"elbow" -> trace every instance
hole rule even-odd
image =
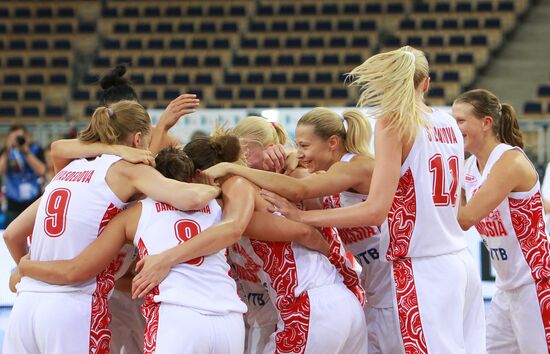
[[[61,141],[63,140],[52,141],[50,148],[51,150],[52,159],[61,155],[62,144]]]
[[[69,265],[64,271],[62,275],[62,280],[63,284],[72,284],[81,282],[85,280],[87,280],[78,272],[77,268],[73,265]]]
[[[471,220],[467,220],[467,219],[463,217],[459,217],[458,222],[460,226],[463,231],[466,231],[472,227],[475,223],[475,222]]]
[[[385,210],[377,209],[378,210],[373,210],[371,217],[367,225],[374,226],[382,225],[388,216],[389,210]]]
[[[233,244],[239,241],[241,238],[245,230],[245,227],[243,227],[237,223],[232,221],[229,225],[227,236],[228,241],[230,241],[232,245]]]

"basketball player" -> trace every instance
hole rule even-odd
[[[26,236],[32,234],[31,252],[33,260],[50,260],[70,258],[80,253],[99,233],[104,226],[138,193],[145,193],[157,199],[184,209],[201,209],[220,192],[217,188],[207,188],[203,185],[193,185],[167,179],[149,166],[132,164],[111,155],[104,155],[93,160],[80,159],[72,162],[59,172],[47,187],[42,199],[23,214],[19,222],[14,222],[4,235],[8,248],[17,263],[26,250]],[[110,266],[94,280],[70,286],[57,286],[24,277],[18,286],[18,296],[10,316],[10,321],[4,342],[4,353],[28,353],[109,352],[109,342],[107,296],[113,285],[113,270]],[[149,116],[142,106],[133,101],[121,101],[108,108],[99,108],[95,111],[88,128],[80,134],[80,139],[85,142],[119,143],[143,149],[148,146],[151,128]],[[36,212],[35,228],[27,219]],[[49,320],[38,321],[38,317]],[[62,311],[65,316],[57,316]]]
[[[523,142],[516,115],[512,106],[501,103],[493,93],[485,90],[473,90],[460,95],[453,104],[453,114],[464,137],[464,149],[473,155],[466,161],[464,187],[468,203],[459,210],[459,222],[464,230],[476,226],[490,255],[496,274],[497,291],[493,297],[487,319],[487,349],[489,353],[548,353],[550,346],[550,249],[545,227],[543,206],[538,175],[534,167],[522,150]]]
[[[311,225],[347,227],[382,224],[381,253],[391,263],[393,280],[393,299],[400,325],[402,346],[401,352],[466,353],[482,353],[485,349],[484,318],[480,280],[457,220],[460,180],[463,155],[463,139],[454,119],[445,113],[425,105],[423,98],[429,87],[428,64],[423,52],[410,47],[402,48],[373,56],[351,72],[356,84],[364,87],[358,104],[375,108],[373,114],[379,119],[375,128],[375,165],[367,200],[354,206],[318,211],[300,211],[289,216]],[[285,213],[285,207],[274,198],[273,203]]]
[[[296,179],[288,176],[261,171],[232,164],[219,164],[203,172],[211,181],[226,174],[233,174],[243,176],[259,186],[296,202],[313,197],[330,196],[325,198],[325,208],[335,208],[349,206],[366,200],[371,180],[374,161],[369,147],[372,129],[366,117],[358,110],[349,110],[340,115],[326,108],[315,108],[299,119],[296,131],[296,139],[298,146],[298,157],[311,173],[326,171],[326,173],[314,174],[301,179]],[[361,279],[367,298],[365,312],[369,334],[369,353],[391,353],[399,350],[401,343],[396,339],[400,330],[394,315],[390,282],[391,276],[389,264],[379,260],[380,231],[378,227],[363,226],[351,228],[339,228],[339,233],[347,249],[351,251],[359,262],[362,268]],[[264,193],[273,196],[268,191]]]

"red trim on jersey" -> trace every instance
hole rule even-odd
[[[284,324],[284,328],[275,334],[276,353],[304,353],[306,348],[309,329],[310,311],[309,297],[306,292],[297,297],[295,296],[298,280],[296,264],[292,247],[290,242],[269,242],[254,240],[250,240],[252,246],[254,251],[263,261],[263,270],[269,277],[271,281],[271,286],[276,293],[277,298],[275,305],[280,314],[282,320]]]
[[[407,256],[416,220],[416,200],[414,180],[410,167],[400,179],[391,208],[388,215],[388,227],[390,239],[389,245],[386,256],[388,260],[395,260]]]
[[[114,275],[116,271],[116,263],[114,260],[107,268],[96,277],[96,289],[92,296],[92,303],[90,329],[89,350],[89,354],[108,354],[110,351],[110,343],[111,333],[109,327],[111,320],[111,315],[108,306],[108,295],[114,287]],[[100,223],[99,234],[107,224],[120,210],[111,203],[108,207]]]
[[[543,205],[540,192],[538,192],[529,199],[517,199],[509,198],[509,206],[513,227],[520,245],[523,255],[531,271],[531,274],[535,282],[547,344],[550,352],[550,285],[549,281],[550,277],[550,248],[547,235],[545,231],[545,225],[543,213]]]
[[[154,297],[159,294],[159,289],[157,285],[146,295],[145,300],[141,307],[141,311],[146,320],[146,325],[144,335],[144,354],[153,354],[156,350],[156,342],[158,330],[159,315],[160,303],[154,301]],[[138,250],[140,259],[148,255],[147,249],[141,238],[138,240]]]
[[[423,331],[413,273],[412,260],[408,258],[406,259],[399,259],[392,262],[393,268],[393,276],[396,289],[397,307],[403,344],[405,349],[405,353],[428,353],[425,337]]]
[[[336,229],[325,227],[322,230],[329,244],[330,253],[328,257],[330,262],[337,270],[343,278],[343,282],[350,291],[355,295],[362,306],[364,306],[366,302],[365,292],[361,285],[361,283],[356,271],[353,269],[353,265],[342,253],[342,245]]]

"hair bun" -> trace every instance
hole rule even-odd
[[[241,151],[239,139],[235,135],[227,134],[221,134],[223,135],[214,136],[211,143],[221,161],[234,162],[239,160]]]
[[[125,85],[129,85],[129,80],[123,77],[127,70],[125,64],[119,64],[108,73],[100,79],[100,85],[103,90],[107,90],[108,88],[118,86]]]

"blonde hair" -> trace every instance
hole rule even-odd
[[[354,109],[344,111],[342,115],[324,107],[318,107],[310,111],[299,119],[297,126],[304,125],[310,125],[314,127],[315,134],[325,140],[329,139],[333,135],[339,136],[342,140],[345,147],[346,151],[360,155],[372,157],[370,149],[370,143],[372,135],[372,128],[366,116],[358,110]]]
[[[133,133],[140,132],[145,135],[151,133],[151,120],[146,110],[137,102],[128,100],[124,100],[112,104],[109,108],[105,107],[98,107],[93,114],[88,127],[80,133],[79,140],[90,143],[95,142],[99,142],[110,145],[120,143]]]
[[[248,137],[260,143],[265,148],[271,144],[279,144],[283,145],[287,144],[290,140],[286,131],[279,123],[268,121],[264,118],[256,116],[249,116],[238,123],[231,131],[231,133],[240,138]]]
[[[364,63],[353,69],[349,75],[353,80],[352,85],[362,86],[362,90],[357,106],[371,106],[374,110],[373,114],[377,117],[385,117],[388,122],[388,128],[395,131],[402,138],[414,139],[418,133],[420,127],[428,127],[427,123],[420,116],[416,99],[416,89],[429,74],[429,68],[427,60],[423,52],[409,46],[405,46],[396,50],[384,53],[380,53],[369,58]]]

